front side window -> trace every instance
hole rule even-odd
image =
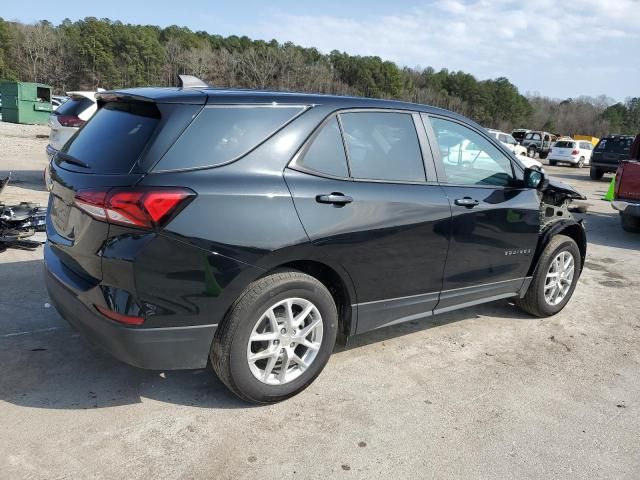
[[[340,114],[351,170],[351,177],[362,179],[416,182],[425,181],[425,172],[418,138],[412,114],[389,112],[352,112]]]
[[[446,176],[448,183],[464,185],[486,185],[505,186],[510,184],[513,179],[513,173],[511,161],[485,138],[476,132],[458,123],[443,119],[429,118],[437,139]]]
[[[154,168],[159,171],[206,167],[220,165],[241,157],[260,144],[297,115],[303,111],[305,107],[291,106],[278,107],[274,106],[227,106],[223,107],[205,107],[182,135]]]
[[[297,163],[301,166],[314,171],[335,176],[348,177],[348,170],[346,157],[337,118],[333,117],[329,122],[324,125],[302,157]]]

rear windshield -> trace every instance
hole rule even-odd
[[[117,174],[128,173],[135,164],[156,127],[160,119],[160,114],[155,104],[139,103],[122,103],[112,102],[104,105],[74,136],[61,150],[63,159],[70,157],[69,161],[75,160],[82,164],[88,169],[87,173]]]
[[[197,168],[216,166],[232,161],[246,154],[260,144],[297,115],[303,111],[305,107],[293,106],[218,106],[204,109],[154,168],[157,171]]]
[[[96,102],[86,97],[79,96],[77,97],[73,97],[60,105],[55,112],[56,115],[63,115],[78,116],[84,111]]]
[[[558,148],[575,148],[575,144],[576,145],[574,142],[566,141],[557,141],[554,146]]]
[[[628,153],[633,142],[633,138],[629,137],[621,137],[615,138],[606,138],[601,140],[596,147],[595,150],[613,153],[622,153],[620,154]]]

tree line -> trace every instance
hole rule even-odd
[[[176,26],[165,27],[125,24],[121,22],[89,17],[78,21],[65,20],[58,26],[44,20],[34,25],[0,19],[0,79],[40,82],[51,85],[57,93],[73,90],[122,88],[146,85],[173,86],[179,73],[195,75],[215,86],[284,90],[388,98],[428,104],[461,113],[488,127],[506,130],[522,127],[547,130],[564,134],[579,133],[600,136],[610,133],[637,133],[640,129],[640,98],[632,98],[623,103],[615,103],[606,96],[559,100],[536,96],[524,96],[506,77],[479,81],[468,73],[444,69],[437,71],[430,67],[402,68],[377,56],[358,56],[336,51],[324,54],[313,48],[304,48],[288,42],[253,40],[245,36],[220,36]]]

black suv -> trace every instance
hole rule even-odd
[[[260,403],[282,400],[306,388],[324,367],[336,343],[356,334],[510,296],[527,311],[540,317],[555,314],[567,304],[579,278],[586,252],[585,230],[566,210],[571,198],[582,198],[574,189],[545,177],[542,171],[527,169],[481,127],[458,114],[421,105],[374,99],[203,88],[143,88],[101,93],[98,111],[53,158],[48,168],[49,200],[45,254],[46,281],[53,304],[74,327],[119,359],[136,366],[153,369],[204,368],[209,358],[222,381],[241,398]]]
[[[621,161],[629,158],[630,149],[635,137],[626,135],[612,135],[600,139],[592,154],[590,172],[591,179],[598,180],[602,178],[605,173],[615,173]]]

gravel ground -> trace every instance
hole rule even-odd
[[[49,305],[42,279],[42,252],[8,251],[0,255],[0,409],[0,478],[285,478],[505,478],[640,479],[640,296],[640,235],[625,234],[609,204],[600,200],[608,183],[590,181],[587,168],[546,167],[547,172],[576,186],[589,197],[588,232],[590,242],[586,266],[571,303],[559,314],[544,321],[527,316],[506,301],[475,307],[418,322],[410,322],[356,338],[348,348],[338,349],[317,381],[302,394],[284,403],[265,407],[250,407],[231,396],[209,370],[174,372],[143,371],[122,364],[93,348],[70,328]],[[12,198],[47,200],[36,175],[44,166],[46,140],[34,139],[41,127],[18,127],[0,123],[0,171],[15,170],[19,182],[7,192]]]

